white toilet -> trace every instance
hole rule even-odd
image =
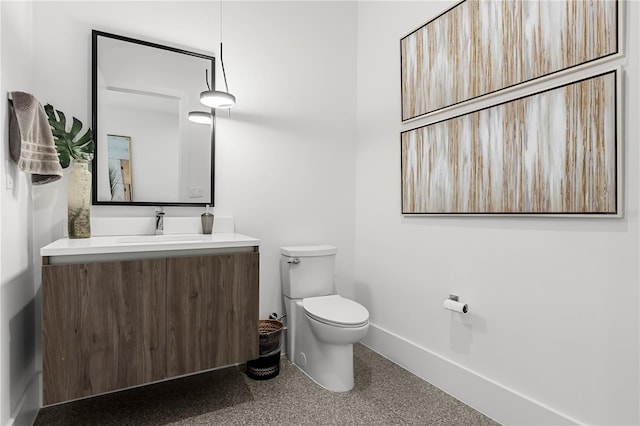
[[[367,334],[369,314],[366,308],[356,302],[335,294],[334,283],[334,262],[337,248],[329,245],[311,246],[281,247],[281,278],[288,332],[286,348],[288,358],[318,384],[331,391],[344,392],[351,390],[354,386],[353,355],[353,344],[361,340]]]

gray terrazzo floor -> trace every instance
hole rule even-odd
[[[39,411],[35,425],[169,425],[176,426],[199,425],[449,425],[497,425],[493,421],[362,345],[354,345],[355,389],[346,393],[333,393],[322,389],[283,357],[280,374],[271,380],[255,381],[246,377],[242,366],[223,369],[45,408]]]

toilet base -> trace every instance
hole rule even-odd
[[[297,359],[301,361],[302,359],[306,359],[306,364],[298,363],[294,362],[294,364],[316,383],[327,390],[334,392],[347,392],[353,389],[355,384],[354,380],[353,357],[353,345],[334,345],[322,344],[318,351],[310,355],[307,353],[300,353]]]
[[[346,392],[352,390],[354,386],[353,344],[346,344],[334,345],[319,341],[314,335],[309,324],[309,320],[305,316],[301,301],[285,298],[285,307],[287,318],[287,333],[286,338],[287,358],[316,383],[327,390],[335,392]]]

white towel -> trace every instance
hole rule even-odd
[[[44,108],[33,95],[17,91],[11,93],[12,101],[12,107],[10,111],[9,141],[10,147],[10,156],[17,164],[18,169],[32,175],[32,184],[39,185],[52,182],[60,179],[63,174],[59,161],[52,132]]]

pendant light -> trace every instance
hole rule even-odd
[[[213,120],[213,117],[211,113],[200,111],[190,111],[188,114],[188,119],[192,122],[200,124],[212,124]]]
[[[222,0],[220,2],[220,14],[219,12],[220,19],[219,23],[220,29],[220,60],[226,91],[210,90],[205,91],[200,94],[200,100],[202,104],[212,108],[222,108],[229,109],[235,106],[236,102],[235,96],[229,93],[225,69],[224,65],[222,47],[223,47],[222,38]]]

